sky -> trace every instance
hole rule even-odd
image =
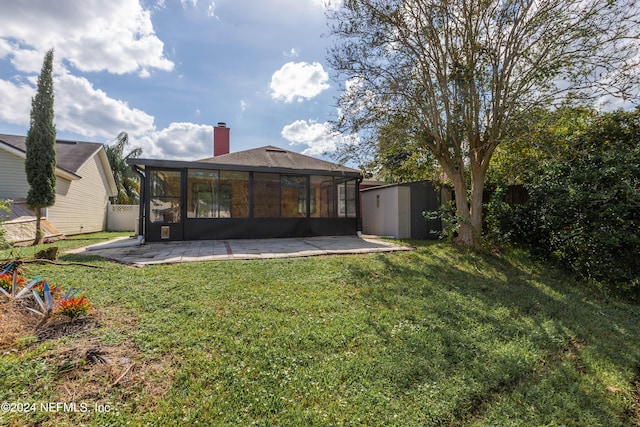
[[[333,41],[327,35],[329,30],[324,0],[12,0],[0,2],[0,97],[0,134],[26,135],[29,125],[31,102],[46,50],[54,48],[53,76],[55,96],[54,107],[57,138],[112,144],[121,130],[129,133],[130,149],[141,146],[144,158],[192,160],[213,156],[213,126],[222,121],[230,128],[231,152],[271,145],[326,159],[339,143],[348,140],[348,136],[331,132],[329,122],[337,117],[337,98],[343,89],[332,77],[326,60],[328,48]]]

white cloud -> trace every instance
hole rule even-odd
[[[300,56],[299,55],[299,54],[295,48],[293,48],[288,52],[283,52],[283,56],[287,57],[291,57],[291,58]]]
[[[108,97],[104,91],[94,89],[91,83],[86,78],[74,76],[66,72],[54,75],[55,105],[55,122],[57,130],[77,133],[91,138],[98,137],[108,138],[126,129],[130,132],[136,130],[141,131],[153,127],[153,118],[140,110],[130,108],[126,103]],[[0,120],[20,125],[28,126],[30,118],[31,100],[35,93],[36,77],[30,77],[28,82],[21,80],[14,82],[6,80],[0,80],[0,91],[6,99],[11,99],[10,103],[0,103]]]
[[[122,101],[109,98],[105,92],[94,88],[87,79],[65,73],[54,76],[55,100],[55,124],[58,132],[68,132],[86,136],[88,140],[111,142],[119,132],[125,131],[129,134],[132,147],[143,147],[143,157],[192,160],[211,156],[213,149],[212,140],[213,131],[210,125],[186,123],[172,123],[166,128],[158,131],[155,126],[154,117],[136,108],[132,108]],[[35,93],[35,81],[28,82],[0,80],[0,91],[11,103],[0,103],[0,120],[24,126],[29,126],[30,102]]]
[[[137,138],[132,139],[132,146],[141,146],[143,149],[143,157],[148,157],[175,160],[193,160],[211,157],[213,153],[213,129],[211,125],[205,125],[189,123],[171,123],[168,127],[158,131],[152,131]]]
[[[59,130],[72,132],[93,138],[100,137],[107,139],[113,137],[123,130],[131,134],[140,134],[146,132],[154,127],[154,118],[141,110],[129,107],[125,102],[108,97],[106,93],[99,89],[95,89],[87,79],[66,73],[54,77],[55,97],[55,116],[56,126]]]
[[[207,2],[202,2],[198,0],[180,0],[183,9],[190,7],[194,9],[199,9],[198,7],[199,3],[202,4],[204,3],[206,7],[206,15],[209,17],[218,18],[215,14],[216,5],[215,2],[211,0]],[[165,8],[165,2],[166,1],[162,0],[161,4],[158,3],[161,8]]]
[[[281,134],[284,138],[290,141],[290,145],[304,145],[309,146],[301,153],[307,155],[321,155],[326,153],[335,151],[338,146],[345,144],[352,144],[357,142],[357,138],[350,136],[346,136],[334,130],[329,122],[319,123],[312,121],[297,120],[283,128]]]
[[[207,16],[212,17],[216,17],[215,13],[215,9],[216,7],[215,3],[213,1],[208,5],[207,10]]]
[[[311,1],[314,5],[322,7],[325,10],[334,10],[338,8],[342,5],[342,0],[311,0]]]
[[[301,102],[306,99],[311,99],[330,87],[328,83],[329,76],[320,63],[315,62],[311,64],[304,62],[297,63],[289,62],[273,74],[270,85],[272,98],[278,100],[283,100],[288,103],[295,101]]]
[[[89,81],[81,77],[65,74],[54,78],[54,87],[56,87],[56,107],[55,114],[56,128],[61,131],[67,131],[86,136],[91,139],[111,141],[119,132],[125,131],[129,134],[132,146],[143,148],[143,156],[148,157],[181,160],[192,160],[211,156],[213,149],[212,141],[213,130],[211,126],[191,123],[172,123],[164,129],[157,130],[154,117],[138,109],[130,107],[126,102],[109,98],[106,93],[93,87]]]
[[[53,46],[57,60],[65,60],[74,67],[82,72],[105,71],[116,74],[132,73],[137,72],[145,75],[152,69],[171,71],[175,65],[163,55],[164,44],[155,34],[149,11],[143,9],[138,0],[114,0],[107,2],[100,0],[58,0],[54,1],[46,0],[0,1],[0,16],[12,18],[5,19],[0,27],[0,40],[4,40],[4,47],[0,45],[0,52],[6,49],[7,41],[11,47],[11,51],[3,56],[12,56],[11,61],[18,71],[36,72],[40,70],[44,51]]]
[[[25,82],[20,82],[15,83],[5,80],[0,80],[0,92],[4,101],[0,103],[0,121],[4,121],[15,124],[28,125],[30,117],[31,99],[35,94],[35,87]]]

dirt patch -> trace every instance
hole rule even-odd
[[[32,304],[23,299],[15,300],[4,299],[0,304],[0,352],[19,349],[27,343],[40,342],[51,339],[74,335],[99,327],[101,323],[98,316],[87,316],[70,321],[66,316],[58,315],[53,315],[46,319],[39,315],[27,309],[29,307],[33,308]]]
[[[113,345],[106,345],[95,337],[84,337],[64,346],[53,349],[43,356],[57,369],[56,392],[60,401],[100,402],[118,406],[118,402],[125,402],[133,406],[134,412],[144,412],[153,408],[158,400],[168,389],[173,376],[172,363],[168,360],[146,360],[141,357],[136,346],[128,341]]]
[[[27,310],[24,301],[0,301],[0,355],[15,355],[19,357],[39,343],[50,342],[55,344],[40,354],[54,373],[53,398],[61,402],[74,402],[101,403],[122,407],[126,402],[132,412],[144,412],[152,409],[169,388],[174,375],[173,368],[179,363],[168,356],[161,356],[149,361],[125,332],[135,330],[137,323],[136,317],[124,315],[115,308],[109,307],[109,314],[95,311],[89,316],[70,321],[65,316],[53,315],[42,324],[42,317]]]
[[[20,345],[19,341],[33,334],[36,326],[41,320],[38,315],[27,310],[24,302],[19,301],[0,302],[0,353],[12,349]]]
[[[96,317],[92,316],[83,317],[70,321],[64,316],[52,316],[47,322],[35,329],[35,335],[38,341],[42,341],[64,337],[79,334],[100,327],[100,322]]]

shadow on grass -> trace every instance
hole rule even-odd
[[[457,389],[440,390],[444,395],[451,393],[451,403],[439,413],[433,413],[432,423],[463,423],[501,415],[498,403],[513,400],[537,409],[530,416],[534,422],[555,422],[559,414],[579,425],[584,422],[610,422],[617,417],[622,426],[629,421],[610,390],[619,390],[621,385],[607,382],[630,377],[640,362],[640,345],[637,340],[639,308],[624,304],[589,300],[585,292],[556,272],[545,268],[541,271],[490,255],[458,252],[454,249],[436,245],[413,242],[419,246],[419,255],[410,257],[379,255],[375,258],[380,268],[374,269],[350,266],[351,278],[363,288],[362,294],[373,307],[385,307],[384,312],[394,311],[404,313],[401,319],[373,315],[368,324],[387,344],[393,365],[385,374],[399,391],[421,387],[431,382],[447,382]],[[547,395],[554,395],[553,407],[549,407]],[[414,304],[416,300],[424,301],[419,307]]]

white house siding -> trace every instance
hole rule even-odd
[[[107,179],[98,157],[94,155],[77,173],[81,179],[71,181],[58,177],[56,189],[57,193],[55,205],[48,209],[48,219],[60,231],[66,235],[70,235],[100,231],[106,229],[108,196],[107,191],[108,186]]]
[[[0,148],[0,199],[25,199],[29,189],[29,185],[26,178],[25,167],[25,160]]]

